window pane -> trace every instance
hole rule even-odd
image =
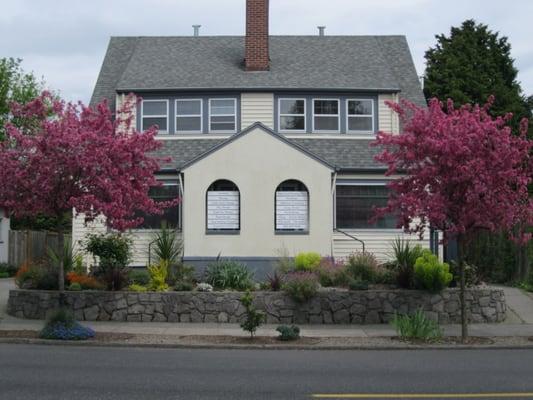
[[[388,198],[388,189],[384,186],[348,186],[340,185],[336,187],[336,224],[339,229],[376,228],[395,229],[397,220],[392,214],[379,219],[374,224],[370,224],[368,220],[373,216],[373,208],[386,206]]]
[[[144,222],[138,227],[141,229],[160,229],[164,223],[169,228],[177,228],[179,225],[179,206],[178,205],[166,209],[162,215],[139,213],[137,215],[144,218]],[[149,196],[156,201],[169,201],[174,199],[179,196],[178,185],[166,185],[164,186],[154,187],[150,188]]]
[[[158,117],[144,117],[142,120],[142,130],[146,130],[152,126],[157,125],[159,130],[162,131],[166,131],[167,129],[167,122],[166,118]]]
[[[197,115],[201,114],[201,100],[178,100],[177,103],[177,115]]]
[[[372,117],[349,117],[348,120],[348,130],[353,131],[371,131],[373,130],[372,121]]]
[[[280,102],[280,114],[303,114],[304,112],[304,100],[286,99],[281,99]]]
[[[231,116],[221,116],[217,117],[211,117],[211,130],[216,131],[216,130],[223,131],[234,131],[235,129],[235,118]]]
[[[201,117],[178,117],[176,121],[176,127],[177,131],[200,131],[201,129]]]
[[[223,100],[213,99],[210,103],[210,112],[212,115],[231,114],[231,115],[235,114],[235,106],[236,102],[233,100]]]
[[[351,115],[372,115],[372,101],[370,100],[351,100],[349,101],[348,102],[348,114]]]
[[[304,231],[308,230],[308,191],[278,191],[276,193],[276,230],[300,231]]]
[[[166,101],[144,101],[143,104],[143,114],[144,116],[153,115],[167,115],[167,105]]]
[[[280,129],[283,130],[304,130],[305,128],[305,117],[291,117],[281,116],[280,119]]]
[[[317,114],[338,114],[338,101],[336,100],[315,100],[314,103],[314,113]]]
[[[338,118],[336,117],[319,117],[315,116],[314,121],[314,129],[317,130],[327,130],[334,131],[338,130]]]
[[[239,214],[240,208],[238,191],[230,191],[210,190],[207,194],[207,229],[216,230],[239,230]]]

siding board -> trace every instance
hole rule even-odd
[[[274,128],[274,97],[273,93],[241,93],[241,127],[244,129],[256,122],[260,122],[272,129]]]

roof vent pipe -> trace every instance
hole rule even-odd
[[[326,26],[317,26],[319,32],[319,36],[324,36],[325,34],[325,30]]]
[[[192,25],[194,31],[194,35],[195,37],[199,36],[199,30],[201,26],[202,25]]]

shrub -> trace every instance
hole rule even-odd
[[[289,257],[289,254],[287,249],[285,248],[281,248],[283,249],[278,250],[279,256],[276,262],[277,266],[276,268],[280,273],[285,274],[295,269],[295,262],[293,258]]]
[[[426,317],[422,310],[418,310],[412,315],[400,315],[396,314],[392,322],[392,324],[395,328],[400,338],[405,339],[416,339],[428,341],[428,340],[440,338],[442,334],[438,324],[434,321]]]
[[[50,266],[50,265],[39,263],[24,263],[18,270],[15,276],[15,282],[18,287],[24,289],[49,290],[58,290],[58,273],[57,269]]]
[[[128,286],[128,290],[135,292],[147,292],[147,287],[139,284],[133,283]]]
[[[419,245],[413,245],[408,241],[401,238],[397,238],[392,242],[393,258],[392,265],[396,272],[396,281],[398,285],[403,288],[412,288],[414,284],[414,266],[417,260],[422,254],[423,248]]]
[[[11,265],[7,263],[0,263],[0,273],[8,275],[6,276],[8,277],[15,276],[15,275],[17,271],[17,267],[13,265]]]
[[[453,277],[449,270],[449,265],[446,263],[441,263],[438,259],[438,257],[428,250],[424,250],[421,257],[416,260],[414,271],[415,286],[419,289],[424,289],[433,292],[437,292],[447,287],[451,281]]]
[[[85,249],[94,256],[99,258],[101,268],[106,269],[110,267],[126,267],[129,263],[131,259],[131,239],[121,234],[112,233],[114,234],[89,234]]]
[[[200,292],[212,292],[213,290],[213,286],[207,283],[202,283],[204,282],[200,283],[196,286],[196,290]]]
[[[474,265],[466,263],[464,263],[465,281],[467,287],[474,286],[480,284],[481,280],[478,272],[478,268]],[[458,263],[453,260],[449,263],[450,271],[451,275],[452,273],[453,279],[451,283],[450,286],[459,286],[460,274]]]
[[[137,270],[133,269],[132,271],[131,269],[128,275],[129,277],[129,282],[132,284],[142,285],[144,286],[148,285],[150,280],[150,276],[147,270]]]
[[[182,244],[178,237],[178,232],[174,229],[168,229],[165,223],[160,230],[155,235],[153,242],[153,250],[157,260],[159,262],[163,261],[167,263],[168,267],[167,283],[172,284],[178,279],[178,271],[181,266],[181,262]]]
[[[346,271],[346,265],[342,262],[337,262],[331,258],[323,258],[317,270],[318,277],[320,284],[324,287],[343,286],[347,286],[349,282],[349,278]]]
[[[356,280],[373,283],[375,282],[378,275],[378,271],[379,265],[376,258],[372,253],[366,252],[358,252],[351,255],[348,259],[346,266],[346,270],[350,277]]]
[[[175,283],[174,290],[177,291],[192,291],[194,287],[194,285],[192,282],[186,281],[178,281]]]
[[[314,273],[301,271],[287,273],[284,279],[283,289],[295,302],[302,303],[307,301],[316,295],[318,290],[318,278]]]
[[[39,337],[44,339],[65,340],[85,340],[94,337],[95,333],[92,329],[81,325],[75,321],[71,313],[63,309],[60,309],[52,314],[45,326],[40,332]]]
[[[296,271],[313,271],[319,267],[322,258],[319,253],[313,252],[301,252],[296,255],[294,259],[294,263]]]
[[[79,274],[73,271],[66,274],[66,278],[68,282],[72,285],[74,283],[78,283],[82,289],[87,290],[102,290],[104,287],[104,285],[94,277],[83,274]]]
[[[9,277],[9,274],[6,272],[0,272],[0,279],[7,278]]]
[[[264,322],[265,318],[265,314],[262,312],[257,310],[253,305],[253,298],[251,293],[248,289],[246,292],[240,299],[241,304],[245,307],[245,319],[240,325],[242,329],[250,333],[251,338],[253,338],[256,331],[259,326]]]
[[[73,282],[68,286],[67,290],[72,291],[80,291],[82,290],[82,286],[77,282]]]
[[[72,243],[70,237],[65,237],[64,239],[62,252],[56,249],[51,247],[47,247],[46,251],[48,260],[53,266],[58,267],[62,258],[63,262],[64,271],[67,272],[75,270],[79,273],[83,268],[83,258],[81,254],[73,249]]]
[[[282,278],[281,274],[278,273],[278,271],[274,271],[274,273],[270,275],[267,275],[267,280],[265,286],[264,284],[264,288],[268,290],[277,291],[281,290],[282,286]]]
[[[208,265],[206,272],[206,281],[217,289],[222,289],[245,290],[253,288],[253,274],[244,264],[229,260],[222,260]]]
[[[149,289],[155,291],[167,291],[169,287],[166,281],[168,273],[168,265],[167,261],[162,260],[156,265],[148,266],[147,268],[150,276]]]
[[[299,339],[300,335],[300,330],[298,326],[294,325],[281,325],[276,328],[276,329],[280,334],[278,337],[279,340],[284,341],[291,341]]]
[[[109,266],[105,269],[100,268],[95,272],[95,276],[102,281],[107,290],[115,291],[119,291],[128,286],[129,280],[129,268],[116,265],[117,266]]]
[[[359,290],[368,290],[368,282],[366,281],[359,280],[355,279],[351,279],[349,282],[348,286],[350,290],[356,291]]]

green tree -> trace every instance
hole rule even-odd
[[[44,88],[44,82],[39,80],[31,73],[25,73],[21,67],[22,59],[6,58],[0,58],[0,141],[4,139],[5,135],[5,122],[10,121],[17,126],[21,125],[23,121],[13,117],[10,111],[10,103],[14,101],[23,104],[28,102],[38,96]]]
[[[427,99],[436,97],[444,101],[449,98],[453,99],[457,107],[466,103],[477,104],[485,104],[490,95],[495,95],[495,102],[491,110],[491,115],[498,116],[512,111],[513,115],[511,125],[517,133],[520,119],[524,117],[531,118],[531,106],[523,94],[517,78],[517,70],[514,65],[514,61],[510,54],[511,46],[506,37],[490,30],[487,25],[477,23],[473,20],[465,20],[460,27],[452,27],[449,37],[443,34],[436,35],[437,44],[425,53],[426,67],[424,82],[424,92]]]

